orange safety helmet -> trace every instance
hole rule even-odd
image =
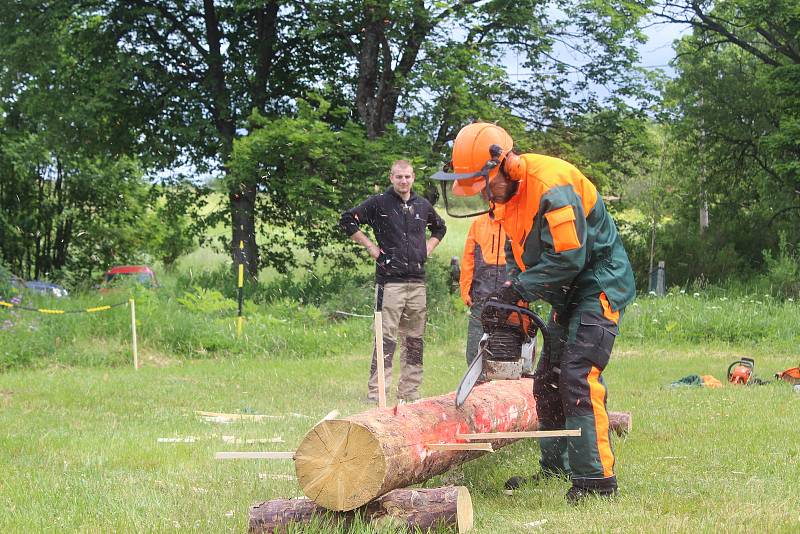
[[[454,173],[477,173],[481,171],[489,160],[495,159],[498,163],[489,173],[489,180],[493,179],[497,174],[499,166],[513,147],[513,139],[504,129],[494,124],[481,122],[476,122],[463,127],[456,136],[452,153],[452,164]],[[487,182],[483,176],[478,176],[454,181],[452,189],[453,194],[457,196],[470,196],[480,193],[485,187]],[[495,144],[501,149],[499,156],[489,150]]]

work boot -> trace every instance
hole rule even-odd
[[[585,488],[574,486],[572,486],[568,491],[565,496],[568,503],[573,505],[577,505],[585,501],[589,497],[593,496],[599,498],[610,499],[617,496],[619,490],[615,487],[607,488]]]

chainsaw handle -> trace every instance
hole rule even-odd
[[[509,316],[512,313],[518,313],[526,316],[530,319],[532,324],[542,332],[545,344],[549,343],[550,334],[547,325],[539,315],[529,309],[510,304],[504,303],[494,300],[486,301],[486,306],[490,306],[500,310],[509,312]],[[530,337],[535,337],[535,331],[532,336],[530,331],[525,333]]]

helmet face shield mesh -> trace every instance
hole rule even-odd
[[[491,208],[492,195],[489,189],[489,183],[496,176],[505,157],[513,148],[513,140],[504,129],[494,124],[481,122],[475,122],[464,127],[460,130],[453,143],[452,158],[447,170],[434,174],[431,179],[440,181],[441,196],[444,202],[448,215],[455,217],[470,217],[487,213]]]
[[[430,177],[438,182],[441,194],[441,198],[444,203],[448,215],[458,218],[478,216],[488,212],[490,207],[485,193],[488,177],[480,175],[467,175],[451,173],[439,172]]]

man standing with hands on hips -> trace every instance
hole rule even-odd
[[[547,477],[560,476],[570,478],[572,485],[565,497],[574,504],[590,495],[613,496],[617,491],[614,454],[611,448],[608,415],[606,409],[607,389],[601,374],[607,366],[623,312],[636,295],[633,272],[615,224],[595,186],[573,165],[560,159],[533,153],[518,154],[513,151],[513,140],[503,128],[490,123],[473,123],[461,129],[454,141],[452,159],[453,173],[442,173],[438,179],[453,180],[452,195],[471,196],[485,191],[492,217],[500,223],[509,240],[505,250],[509,282],[488,298],[504,303],[530,302],[540,299],[552,304],[552,311],[548,326],[550,343],[546,342],[535,372],[533,389],[541,430],[580,429],[580,437],[541,439],[540,471],[532,476],[534,481]],[[531,477],[515,477],[506,482],[506,489],[512,490],[521,484],[530,481]]]
[[[446,225],[427,200],[416,195],[412,189],[415,177],[412,165],[406,159],[393,162],[389,176],[391,186],[382,193],[371,197],[354,208],[343,213],[339,225],[352,240],[362,245],[376,262],[376,299],[380,287],[383,287],[382,318],[384,362],[387,392],[391,380],[393,356],[398,343],[402,341],[401,371],[397,394],[398,400],[408,402],[418,400],[423,374],[423,337],[426,319],[425,261],[446,234]],[[378,401],[377,352],[374,348],[370,371],[367,400],[374,403]],[[377,246],[360,228],[363,223],[373,228],[377,242]],[[426,229],[430,230],[430,238],[426,238]]]

